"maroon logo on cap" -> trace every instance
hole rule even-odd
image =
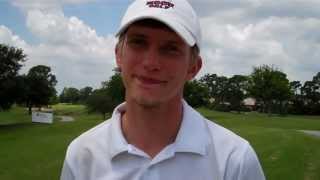
[[[164,9],[173,8],[174,6],[174,4],[170,2],[166,1],[147,1],[146,5],[150,7],[151,8],[160,8]]]

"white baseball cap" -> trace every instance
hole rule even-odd
[[[159,21],[163,23],[169,27],[174,31],[190,46],[194,46],[196,44],[200,49],[201,41],[201,35],[200,24],[197,16],[195,12],[187,0],[135,0],[128,8],[121,22],[120,27],[116,35],[117,37],[124,31],[133,23],[140,20],[145,19],[153,19]]]

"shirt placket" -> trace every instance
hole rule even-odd
[[[137,180],[160,180],[159,177],[159,169],[156,167],[160,165],[159,163],[174,156],[174,152],[173,145],[170,145],[163,149],[157,156],[152,159],[151,158],[151,157],[141,150],[132,145],[129,145],[128,147],[129,153],[140,156],[147,159],[147,161],[145,165],[140,169],[139,175]]]

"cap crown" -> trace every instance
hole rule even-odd
[[[122,19],[121,24],[117,36],[121,34],[125,29],[133,23],[140,20],[145,19],[152,19],[157,20],[165,24],[178,34],[188,45],[192,46],[196,44],[200,49],[201,41],[201,34],[199,21],[197,16],[195,12],[189,3],[185,0],[135,0],[128,8],[125,14]]]

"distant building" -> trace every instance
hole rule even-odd
[[[251,110],[255,110],[256,108],[256,99],[251,97],[249,97],[243,100],[243,105]]]
[[[255,106],[256,104],[256,99],[251,97],[250,97],[248,98],[247,98],[243,100],[243,104],[247,106]]]

